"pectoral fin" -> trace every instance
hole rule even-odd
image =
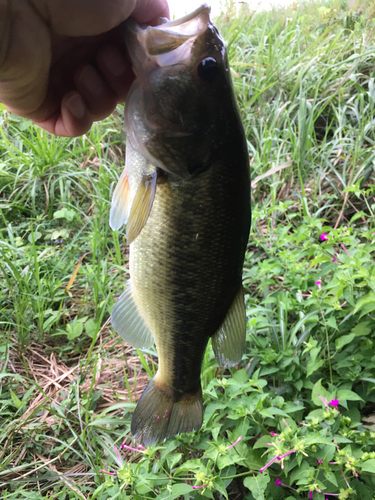
[[[129,216],[130,196],[130,190],[128,177],[127,172],[125,168],[120,177],[117,184],[113,194],[109,221],[110,225],[113,230],[118,230],[121,226],[127,222]]]
[[[229,367],[234,366],[240,362],[244,350],[246,335],[246,315],[243,290],[241,287],[234,300],[222,324],[216,333],[212,337],[212,344],[217,362],[222,367]]]
[[[132,295],[130,282],[128,282],[127,287],[123,294],[120,296],[111,313],[111,323],[116,332],[127,342],[135,348],[147,348],[153,345],[154,341],[153,335],[150,329],[148,328],[140,314]]]
[[[140,185],[137,191],[132,204],[127,225],[127,240],[128,244],[132,243],[139,234],[145,225],[151,211],[155,196],[157,179],[157,173],[156,170],[150,174],[143,174]]]

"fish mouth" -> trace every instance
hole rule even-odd
[[[210,13],[211,9],[207,4],[203,4],[193,12],[179,19],[172,21],[167,21],[161,18],[159,25],[154,27],[149,26],[145,27],[140,27],[132,18],[124,22],[124,36],[128,51],[133,65],[133,69],[137,77],[145,70],[145,64],[155,63],[151,65],[162,67],[186,63],[190,59],[193,46],[198,37],[204,33],[210,24]]]

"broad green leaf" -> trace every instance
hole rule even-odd
[[[371,327],[367,325],[371,324],[370,323],[369,321],[365,321],[356,325],[350,332],[356,336],[364,336],[368,335],[371,331]]]
[[[31,233],[28,235],[28,239],[30,243],[32,243],[34,238],[34,240],[35,242],[39,240],[42,236],[42,233],[38,231],[34,231],[32,235]]]
[[[97,331],[97,326],[98,328],[97,322],[93,319],[91,318],[87,320],[85,324],[85,328],[87,335],[92,339]]]
[[[173,469],[175,466],[181,459],[183,455],[182,453],[176,453],[174,454],[168,454],[166,458],[169,469]]]
[[[366,472],[375,473],[375,459],[369,459],[371,460],[366,460],[362,465],[362,472]]]
[[[300,466],[292,472],[290,479],[290,483],[294,483],[294,482],[299,480],[304,477],[308,477],[308,472],[312,472],[313,475],[315,471],[314,468],[310,467],[307,461],[303,461]]]
[[[335,475],[332,471],[324,470],[323,472],[326,479],[337,487],[338,485]]]
[[[306,370],[306,377],[308,377],[314,373],[315,372],[319,370],[319,369],[323,364],[323,360],[318,359],[312,360],[312,359],[308,362]]]
[[[375,292],[371,292],[365,295],[360,299],[358,301],[353,312],[355,314],[359,309],[368,304],[373,303],[375,302]]]
[[[348,401],[346,400],[353,401],[363,401],[363,400],[359,395],[352,391],[348,390],[339,390],[337,394],[337,398],[339,401],[341,400]]]
[[[265,500],[264,492],[270,480],[270,478],[267,472],[262,473],[264,474],[258,474],[255,476],[250,476],[245,478],[244,482],[244,486],[250,490],[255,500]]]
[[[323,404],[321,399],[319,398],[319,394],[321,395],[324,400],[325,397],[329,401],[333,400],[332,399],[331,393],[329,392],[323,387],[321,381],[324,379],[321,379],[317,382],[316,382],[313,388],[311,398],[315,405],[320,406]]]
[[[352,334],[345,335],[338,338],[335,342],[336,350],[339,350],[344,346],[348,344],[352,341],[355,336],[355,334],[351,333]]]
[[[253,449],[262,448],[269,448],[267,445],[267,443],[271,443],[274,438],[272,436],[268,435],[263,435],[254,443],[253,448]]]
[[[62,209],[55,212],[54,213],[53,215],[55,219],[65,219],[70,222],[73,221],[75,215],[75,211],[74,210],[63,207]]]

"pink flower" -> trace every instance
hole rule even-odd
[[[323,463],[323,460],[319,459],[318,462],[319,463]]]
[[[329,409],[328,406],[328,404],[327,399],[322,397],[320,393],[319,395],[318,395],[321,400],[326,407],[328,409]]]
[[[316,285],[317,285],[320,292],[321,289],[321,281],[316,281]]]
[[[275,484],[277,486],[278,486],[282,485],[282,481],[278,478],[277,477]]]
[[[336,262],[337,261],[337,257],[333,257],[332,262]]]
[[[325,241],[329,241],[327,240],[329,239],[327,233],[322,233],[319,237],[321,242]]]
[[[309,491],[309,499],[312,500],[313,495],[313,491]]]
[[[269,460],[271,461],[269,462],[263,467],[258,471],[262,474],[264,471],[265,470],[276,460],[279,459],[278,455],[276,455],[273,459]]]
[[[207,485],[205,484],[204,484],[200,486],[192,486],[193,489],[200,489],[205,487]]]
[[[235,446],[241,441],[242,437],[241,435],[235,442],[226,448],[227,449],[229,449]]]
[[[337,398],[335,398],[330,402],[328,404],[336,408],[337,409],[338,409],[339,401]]]

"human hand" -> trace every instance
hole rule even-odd
[[[124,102],[129,88],[134,78],[130,64],[126,57],[125,46],[118,25],[132,15],[139,23],[156,24],[158,17],[169,17],[167,0],[52,0],[0,0],[0,100],[13,113],[31,120],[54,135],[73,137],[86,133],[94,122],[110,115],[118,103]]]

